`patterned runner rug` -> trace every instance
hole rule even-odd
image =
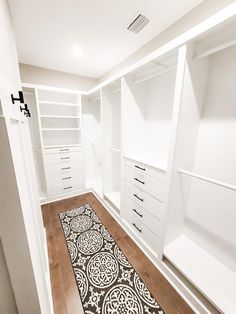
[[[80,294],[85,314],[163,314],[164,312],[154,298],[142,280],[134,269],[95,213],[88,203],[84,206],[67,211],[59,214],[72,264],[76,281]]]

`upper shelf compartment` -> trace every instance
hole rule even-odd
[[[196,59],[200,59],[209,56],[232,46],[236,45],[236,18],[234,17],[225,22],[215,27],[211,30],[205,33],[195,40],[194,45],[194,53],[193,57]]]
[[[71,118],[75,117],[76,118],[79,116],[80,112],[79,99],[78,94],[73,93],[61,92],[49,90],[45,90],[39,89],[38,92],[38,98],[40,114],[44,119],[65,118]]]
[[[123,81],[122,94],[124,90],[124,95],[122,95],[122,99],[124,111],[124,154],[126,156],[165,171],[167,170],[172,116],[173,103],[174,99],[175,83],[178,54],[177,49],[157,59],[153,60],[144,66],[127,75]]]

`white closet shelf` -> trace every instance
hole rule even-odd
[[[80,119],[80,116],[71,116],[63,115],[59,116],[55,115],[42,115],[39,117],[44,118],[54,118],[58,119],[56,118],[61,119]]]
[[[104,194],[105,198],[107,198],[119,211],[120,209],[120,192],[108,192]]]
[[[79,107],[79,104],[73,103],[62,102],[50,101],[39,101],[39,104],[44,104],[53,105],[62,106],[66,106]]]
[[[220,262],[213,256],[199,246],[187,237],[182,235],[164,248],[164,256],[194,285],[220,310],[226,313],[231,314],[236,313],[236,300],[235,296],[236,286],[236,274],[230,269]]]
[[[91,98],[90,97],[89,102],[93,103],[94,102],[100,101],[101,99],[101,97],[99,96],[97,97]]]
[[[139,162],[146,165],[160,170],[164,172],[167,172],[167,160],[164,159],[160,160],[148,158],[145,156],[140,156],[133,154],[135,155],[128,154],[124,154],[124,157],[130,159],[135,160],[133,161]]]
[[[43,147],[44,149],[51,148],[56,148],[71,147],[81,147],[82,145],[78,143],[79,144],[72,144],[58,145],[44,145]]]
[[[42,131],[68,131],[81,130],[81,128],[42,128]]]

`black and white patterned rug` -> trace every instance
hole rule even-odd
[[[59,214],[72,264],[76,281],[80,294],[85,314],[163,314],[164,312],[152,295],[142,280],[127,259],[123,253],[99,219],[89,204],[84,206],[67,211]]]

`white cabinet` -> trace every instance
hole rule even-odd
[[[147,247],[151,249],[154,255],[161,257],[161,244],[163,236],[163,225],[165,214],[165,206],[163,202],[164,198],[163,197],[166,186],[166,174],[163,172],[136,161],[124,158],[124,179],[123,183],[124,201],[124,213],[123,211],[124,218],[128,223],[131,229],[139,239],[143,241]]]
[[[68,193],[72,191],[80,190],[84,188],[83,162],[82,139],[82,119],[80,99],[79,93],[60,90],[46,89],[34,87],[24,87],[24,91],[27,103],[30,109],[32,117],[30,121],[30,129],[34,150],[34,154],[36,165],[40,196],[43,201],[52,196]]]
[[[83,188],[83,180],[82,155],[82,151],[81,147],[61,147],[59,148],[49,148],[44,150],[44,154],[45,170],[47,189],[47,193],[49,196],[54,195],[65,193],[72,191],[79,190]]]

